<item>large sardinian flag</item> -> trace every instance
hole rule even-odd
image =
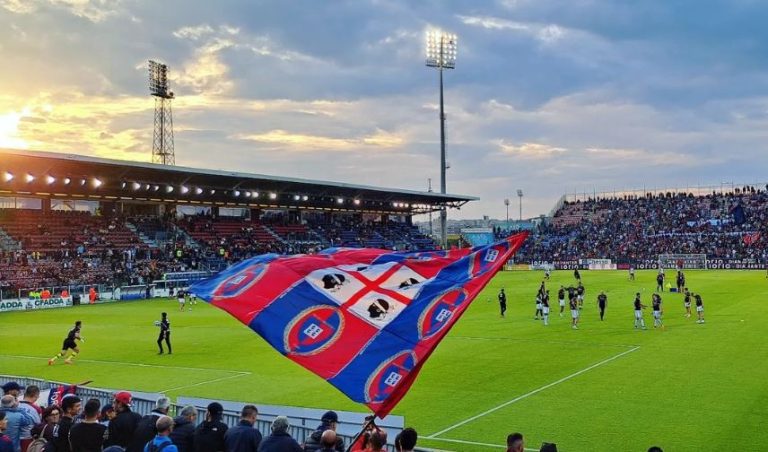
[[[405,253],[376,249],[331,248],[315,255],[282,256],[273,254],[263,255],[240,262],[210,279],[194,284],[189,290],[232,315],[266,339],[279,352],[328,381],[353,400],[365,404],[380,417],[386,416],[402,398],[414,381],[423,364],[480,291],[523,243],[528,233],[521,233],[494,244],[470,249]]]

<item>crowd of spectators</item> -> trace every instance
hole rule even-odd
[[[571,260],[589,258],[606,258],[620,263],[656,259],[661,254],[706,254],[708,258],[765,260],[768,256],[768,191],[749,186],[726,193],[714,193],[704,196],[680,193],[649,194],[645,196],[629,196],[597,198],[574,202],[566,202],[551,221],[539,226],[515,258],[520,262]]]
[[[364,431],[351,444],[347,444],[336,432],[339,422],[337,412],[329,411],[324,414],[316,430],[301,444],[290,435],[290,422],[286,416],[277,416],[271,423],[269,430],[262,432],[257,428],[258,408],[251,404],[243,406],[237,425],[229,426],[221,420],[225,411],[219,402],[209,403],[203,419],[198,423],[196,406],[187,406],[180,409],[175,418],[171,417],[172,405],[167,397],[159,396],[152,412],[142,416],[132,410],[132,395],[125,391],[115,393],[111,404],[102,407],[99,398],[84,400],[74,394],[64,395],[59,403],[44,408],[38,405],[40,389],[33,385],[23,388],[14,381],[2,386],[4,394],[0,402],[0,452],[24,452],[41,450],[61,452],[155,452],[159,450],[171,452],[343,452],[348,449],[354,452],[383,452],[387,441],[386,431],[376,426],[370,419],[366,419]],[[419,436],[413,428],[405,428],[394,439],[395,450],[401,452],[414,451]]]

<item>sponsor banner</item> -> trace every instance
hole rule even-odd
[[[766,264],[758,261],[755,259],[748,258],[744,259],[707,259],[707,269],[723,269],[746,270],[751,270],[766,269]]]
[[[58,297],[47,299],[38,299],[6,300],[0,301],[0,312],[41,309],[55,308],[62,307],[67,307],[72,305],[71,297],[64,298]]]

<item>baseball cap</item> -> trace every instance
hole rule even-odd
[[[132,396],[130,392],[125,391],[121,391],[121,392],[116,393],[114,397],[114,400],[128,406],[131,406]]]
[[[208,412],[212,415],[221,415],[223,412],[223,407],[220,403],[216,402],[211,402],[207,407]]]
[[[329,423],[333,422],[338,423],[338,416],[336,412],[332,411],[328,411],[322,416],[321,421],[325,423]]]
[[[13,390],[19,390],[24,389],[17,382],[13,381],[11,382],[5,383],[2,387],[2,388],[5,394],[6,393]]]

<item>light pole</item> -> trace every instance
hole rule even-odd
[[[509,209],[510,201],[508,198],[504,198],[504,203],[506,207],[506,227],[507,233],[508,233],[510,229],[509,226]]]
[[[441,194],[446,194],[446,162],[445,139],[445,121],[443,91],[443,69],[455,69],[457,46],[457,37],[453,34],[446,33],[440,30],[431,30],[427,32],[426,43],[426,66],[437,68],[439,73],[440,114],[440,131],[441,153],[440,173],[441,177]],[[446,207],[442,206],[440,215],[441,223],[441,232],[442,248],[447,249],[447,214]]]
[[[522,202],[523,192],[521,189],[517,189],[517,195],[519,198],[519,221],[522,221]]]

